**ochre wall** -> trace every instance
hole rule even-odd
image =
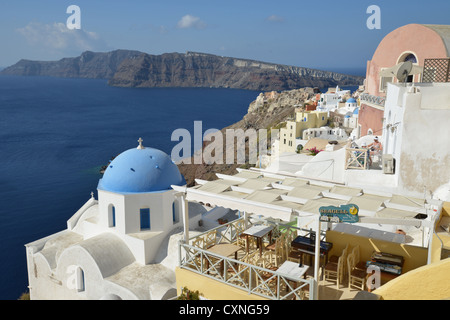
[[[175,273],[176,271],[177,294],[181,295],[181,288],[185,287],[192,291],[198,290],[203,297],[209,300],[268,300],[264,298],[250,293],[250,295],[245,291],[206,277],[182,268],[176,268]]]
[[[450,234],[444,231],[439,227],[442,217],[450,217],[450,202],[444,202],[441,216],[436,226],[436,230],[439,235],[433,234],[432,246],[430,250],[432,251],[431,256],[431,262],[438,262],[441,258],[441,251],[442,246],[447,247],[445,248],[450,248]]]
[[[402,271],[404,273],[427,264],[428,249],[424,248],[380,240],[367,238],[334,231],[327,231],[326,237],[326,241],[334,244],[329,256],[334,255],[339,256],[347,243],[351,249],[357,244],[360,246],[360,261],[369,261],[373,251],[383,252],[402,256],[404,259],[404,263]]]
[[[393,280],[382,286],[373,292],[375,294],[380,295],[382,300],[435,300],[450,299],[450,258],[444,260],[413,270],[404,275]]]

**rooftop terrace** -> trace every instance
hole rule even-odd
[[[240,218],[204,233],[192,237],[180,244],[180,272],[190,272],[189,278],[201,277],[194,286],[206,279],[227,286],[217,290],[222,294],[231,287],[245,293],[247,297],[281,300],[292,299],[353,299],[358,292],[368,288],[361,286],[348,286],[349,276],[353,269],[347,259],[351,252],[357,257],[354,264],[365,265],[375,251],[402,256],[403,273],[427,264],[430,235],[436,218],[439,214],[442,204],[433,200],[413,198],[387,193],[383,193],[319,181],[301,179],[249,170],[241,170],[234,176],[217,174],[218,179],[213,181],[197,180],[198,185],[192,188],[174,187],[185,200],[198,202],[212,206],[220,206],[239,211]],[[318,220],[320,207],[345,205],[352,204],[359,206],[359,221],[355,223],[320,223],[320,250],[315,250],[315,240],[308,238],[316,234],[314,221]],[[201,288],[206,291],[215,286],[210,284]],[[250,233],[256,227],[258,235]],[[364,279],[369,276],[364,268]],[[316,265],[315,257],[321,256]],[[383,283],[390,280],[385,277]]]

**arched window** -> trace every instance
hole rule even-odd
[[[115,206],[112,204],[110,204],[108,208],[108,215],[109,227],[115,227],[116,225],[116,213]]]
[[[417,59],[415,55],[413,54],[409,54],[404,58],[404,62],[408,62],[408,61],[412,63],[417,63]]]
[[[83,269],[80,267],[78,267],[76,277],[77,275],[77,282],[76,280],[77,286],[77,291],[80,292],[85,291],[85,278]]]
[[[70,265],[67,270],[67,273],[71,275],[69,277],[67,280],[67,285],[69,289],[73,289],[77,292],[81,292],[85,291],[85,277],[83,269],[81,267],[74,265]]]
[[[404,62],[410,62],[413,64],[417,64],[418,62],[416,55],[410,52],[406,52],[408,53],[404,53],[399,59],[399,63]],[[414,82],[414,75],[409,75],[406,80],[406,82]]]
[[[176,202],[174,201],[172,205],[172,212],[173,220],[173,224],[175,224],[179,222],[179,217],[178,213],[176,209]]]

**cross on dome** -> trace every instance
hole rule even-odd
[[[142,145],[143,139],[141,138],[140,137],[138,141],[139,143],[139,147],[138,145],[137,149],[144,149],[144,146]]]

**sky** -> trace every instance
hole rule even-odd
[[[151,54],[194,51],[232,57],[257,60],[267,62],[363,75],[367,61],[371,59],[380,41],[389,33],[397,28],[410,23],[435,24],[450,24],[450,0],[406,0],[385,1],[348,0],[334,1],[330,0],[314,1],[292,0],[229,0],[225,1],[207,0],[167,0],[163,1],[143,0],[89,0],[0,0],[0,68],[12,65],[21,59],[40,60],[46,61],[78,56],[86,50],[102,52],[118,49],[137,50]],[[71,4],[80,7],[80,29],[70,30],[66,21],[74,13],[66,11]],[[374,5],[379,8],[379,16],[374,16],[375,12],[367,9]],[[372,25],[379,21],[378,28],[368,28],[368,19]]]

